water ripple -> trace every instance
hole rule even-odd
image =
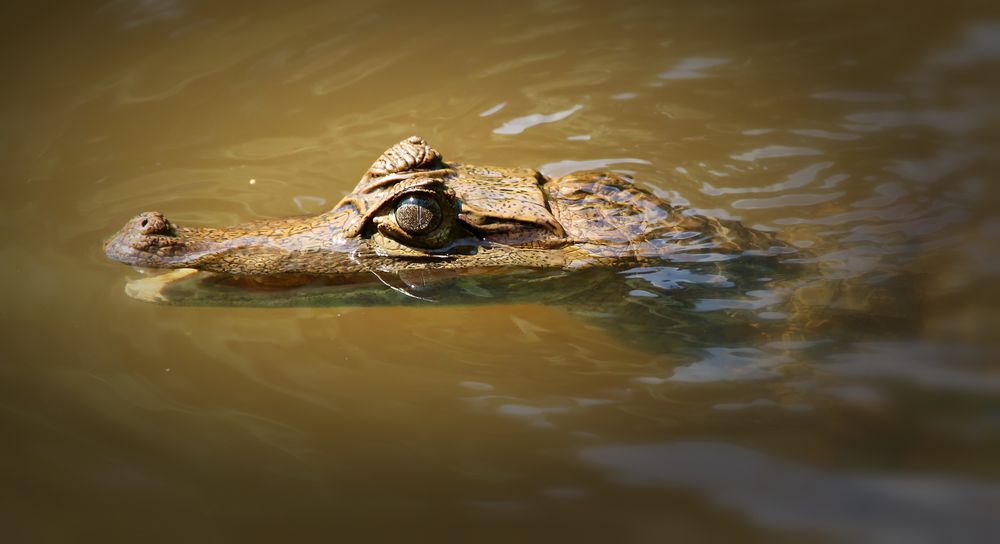
[[[735,208],[744,209],[754,209],[777,208],[800,206],[809,206],[837,199],[846,193],[841,192],[826,194],[814,194],[810,193],[796,194],[786,194],[770,198],[748,199],[742,199],[734,201],[731,205]]]
[[[701,299],[696,302],[694,310],[700,312],[707,312],[731,309],[744,310],[761,310],[780,303],[784,301],[788,294],[788,291],[775,289],[776,290],[762,290],[748,291],[746,295],[754,298],[746,299]]]
[[[129,11],[122,14],[121,27],[129,30],[143,26],[175,20],[185,15],[185,8],[179,0],[146,0],[138,2],[123,0],[114,0],[97,9],[99,13],[105,11]]]
[[[813,148],[803,147],[797,147],[778,145],[772,145],[752,150],[743,153],[730,155],[732,159],[743,161],[755,161],[759,159],[798,156],[809,156],[822,155],[821,151]]]
[[[533,114],[512,119],[506,122],[498,128],[493,130],[494,134],[510,135],[519,134],[532,127],[543,124],[557,122],[567,118],[577,111],[584,107],[578,104],[568,109],[551,114]]]
[[[673,443],[594,446],[582,449],[580,459],[610,472],[612,478],[619,483],[643,487],[686,488],[701,494],[724,509],[740,511],[754,522],[764,526],[804,531],[823,531],[844,536],[850,541],[881,542],[990,542],[1000,533],[994,506],[1000,502],[1000,485],[943,476],[896,475],[831,471],[794,462],[741,446],[710,442],[679,442]]]
[[[507,102],[501,102],[479,113],[479,117],[487,117],[496,113],[503,109],[507,104]]]
[[[956,134],[966,134],[980,128],[989,121],[990,116],[981,111],[970,109],[953,111],[944,110],[896,111],[878,111],[860,112],[846,115],[846,119],[850,124],[842,126],[849,129],[872,132],[890,129],[924,126]]]
[[[650,162],[642,159],[632,158],[614,158],[583,160],[566,160],[544,164],[539,167],[539,171],[546,176],[551,177],[559,177],[570,173],[590,170],[605,169],[617,164],[651,164]]]
[[[778,192],[786,190],[800,188],[810,184],[815,181],[817,174],[835,164],[832,162],[823,162],[810,165],[788,175],[784,181],[761,187],[727,187],[717,188],[706,182],[702,186],[701,192],[714,196],[729,194],[760,193]]]
[[[820,100],[837,101],[857,103],[881,103],[901,101],[905,98],[903,95],[894,93],[872,92],[860,91],[828,91],[826,92],[813,93],[812,97]]]
[[[781,376],[775,369],[780,365],[795,362],[791,357],[767,353],[757,348],[732,348],[716,347],[706,349],[707,356],[696,362],[676,369],[667,381],[691,383],[771,379]]]
[[[954,173],[971,163],[975,158],[972,153],[948,150],[938,152],[935,157],[921,160],[912,159],[904,160],[891,160],[886,170],[907,179],[925,183],[939,180],[950,174]]]
[[[1000,375],[985,373],[970,361],[990,361],[990,355],[979,348],[962,345],[951,345],[926,342],[868,342],[854,345],[846,352],[829,356],[829,362],[824,364],[824,369],[839,375],[863,378],[891,378],[935,388],[944,388],[986,392],[1000,390]]]
[[[299,153],[323,149],[315,138],[293,137],[269,137],[233,145],[224,150],[224,156],[240,160],[264,160],[288,157]]]
[[[964,41],[956,46],[939,50],[933,53],[926,63],[929,68],[951,68],[975,66],[990,61],[1000,59],[1000,23],[993,21],[970,24],[965,30]]]
[[[729,63],[731,60],[724,58],[700,57],[690,57],[682,60],[670,70],[658,74],[658,78],[666,80],[680,80],[697,79],[709,77],[711,76],[702,72],[701,70]]]
[[[625,272],[627,279],[642,279],[659,289],[668,290],[673,290],[681,288],[686,284],[708,285],[723,288],[735,285],[723,275],[698,273],[692,270],[672,267],[645,267],[632,269]]]
[[[877,195],[851,204],[852,207],[861,208],[884,208],[893,204],[900,198],[909,193],[899,183],[893,182],[881,184],[875,187],[874,191]]]
[[[788,132],[798,135],[823,139],[845,141],[857,140],[861,138],[861,135],[850,133],[836,132],[819,129],[795,129]]]
[[[317,213],[326,205],[327,200],[323,197],[307,195],[298,195],[293,197],[293,201],[298,209],[304,214]]]
[[[879,219],[886,220],[894,220],[911,216],[918,207],[911,203],[905,203],[881,209],[870,209],[848,212],[820,217],[801,218],[797,217],[779,218],[774,220],[774,224],[785,225],[805,224],[828,225],[833,226],[846,224],[854,222]]]

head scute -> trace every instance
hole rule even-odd
[[[437,167],[442,159],[440,153],[431,147],[421,138],[417,136],[411,136],[388,149],[372,164],[367,173],[367,178],[374,178],[392,174]]]
[[[414,188],[441,183],[442,176],[452,173],[451,167],[443,162],[440,153],[431,147],[419,136],[411,136],[388,149],[375,161],[352,192],[346,196],[336,205],[335,209],[345,205],[352,205],[357,211],[357,216],[347,221],[344,228],[345,234],[349,237],[357,236],[365,223],[375,212],[402,192]]]

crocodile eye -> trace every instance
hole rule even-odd
[[[415,236],[423,235],[431,232],[438,227],[442,219],[441,207],[434,198],[421,195],[411,195],[399,201],[396,205],[394,212],[396,223],[409,234]]]

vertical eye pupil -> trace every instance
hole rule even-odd
[[[435,198],[421,195],[411,195],[399,200],[394,211],[396,222],[401,228],[411,235],[422,235],[433,231],[441,223],[441,209]]]

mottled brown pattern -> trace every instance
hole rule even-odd
[[[316,275],[346,275],[369,271],[395,272],[424,269],[474,269],[504,267],[562,267],[611,266],[665,258],[681,252],[704,253],[779,250],[783,245],[771,236],[733,222],[693,214],[633,185],[631,181],[617,174],[585,172],[549,179],[533,169],[480,167],[442,162],[440,154],[415,135],[388,149],[364,175],[355,190],[328,212],[312,217],[265,220],[224,228],[180,228],[155,211],[139,214],[104,245],[108,258],[136,266],[158,268],[192,268],[241,276]],[[396,221],[394,210],[399,201],[415,194],[434,199],[443,214],[432,232],[412,234]]]

